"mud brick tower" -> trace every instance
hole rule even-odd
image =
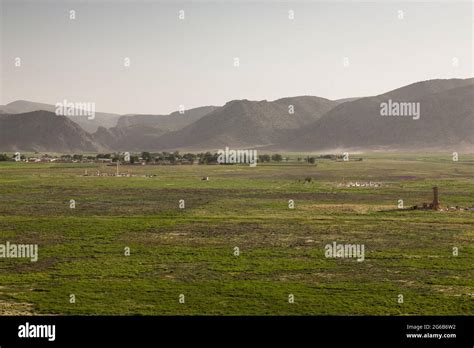
[[[435,210],[439,210],[440,208],[439,196],[438,191],[438,187],[436,186],[434,187],[433,188],[433,195],[432,209]]]

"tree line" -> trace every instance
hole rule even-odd
[[[125,152],[101,153],[94,155],[72,154],[66,154],[59,156],[52,156],[45,154],[40,157],[45,158],[56,158],[65,161],[103,161],[105,160],[113,162],[129,162],[132,164],[143,162],[150,164],[192,164],[196,163],[203,164],[218,164],[218,153],[205,152],[197,153],[185,153],[181,154],[179,151],[171,152],[151,152],[145,151],[140,153],[128,153],[128,159]],[[258,155],[258,162],[263,163],[289,161],[290,157],[284,157],[278,154],[264,154]],[[298,163],[303,161],[312,164],[316,163],[317,158],[313,156],[297,157]],[[0,153],[0,161],[13,161],[14,158],[5,153]],[[320,155],[319,159],[334,159],[340,157],[336,155]],[[22,153],[21,158],[23,160],[27,158]]]

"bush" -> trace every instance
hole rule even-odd
[[[271,158],[273,161],[280,162],[284,159],[283,158],[280,154],[273,154]]]

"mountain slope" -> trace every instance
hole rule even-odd
[[[270,102],[264,101],[234,100],[178,131],[167,133],[157,139],[153,147],[163,149],[218,149],[226,146],[237,147],[252,147],[272,144],[279,141],[280,137],[285,137],[290,132],[314,121],[339,103],[322,98],[309,96],[285,98]],[[290,113],[292,107],[295,113]]]
[[[122,116],[118,121],[117,126],[107,129],[101,126],[93,136],[99,142],[105,144],[108,148],[123,151],[139,151],[155,149],[154,144],[159,137],[167,132],[176,131],[198,120],[218,108],[214,106],[206,106],[188,110],[187,109],[183,115],[178,112],[174,112],[169,115],[130,115]]]
[[[34,111],[29,113],[17,114],[4,114],[0,115],[0,149],[3,151],[38,151],[61,152],[94,152],[100,150],[101,146],[94,142],[92,136],[83,130],[80,126],[63,116],[58,116],[54,113],[46,111]]]
[[[337,106],[320,119],[295,133],[292,139],[279,145],[284,148],[294,150],[351,149],[375,149],[388,148],[392,150],[399,149],[439,149],[445,147],[470,147],[474,142],[474,109],[473,105],[474,95],[474,79],[453,79],[451,80],[436,80],[420,82],[373,97],[363,98]],[[389,100],[400,102],[420,102],[420,117],[417,121],[410,117],[395,116],[385,117],[380,116],[381,103],[385,103]]]
[[[101,127],[92,135],[96,142],[103,144],[109,149],[117,151],[143,151],[153,149],[153,144],[159,136],[166,134],[163,130],[149,126],[139,124],[126,127],[113,127],[108,129]]]
[[[79,125],[88,132],[95,132],[100,126],[108,128],[115,126],[120,116],[116,114],[97,112],[95,112],[95,118],[90,120],[87,116],[65,116]],[[56,109],[55,105],[34,102],[23,100],[18,100],[8,104],[0,106],[0,114],[19,114],[42,110],[55,113]]]
[[[167,115],[124,115],[119,118],[116,126],[120,128],[137,125],[148,126],[156,128],[165,131],[173,131],[178,130],[208,114],[217,109],[219,107],[213,106],[205,106],[187,110],[182,114],[177,111]]]

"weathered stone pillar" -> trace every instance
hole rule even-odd
[[[438,187],[436,186],[434,187],[433,188],[433,194],[434,196],[432,205],[434,210],[439,210],[440,208],[439,196],[438,191]]]

